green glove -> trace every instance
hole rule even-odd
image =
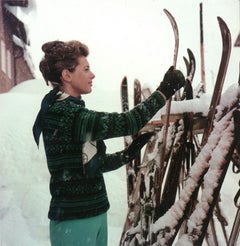
[[[148,132],[140,135],[132,141],[132,143],[124,150],[123,150],[121,154],[125,162],[126,163],[127,163],[133,160],[142,148],[150,139],[155,133],[153,132]]]

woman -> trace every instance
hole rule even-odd
[[[47,84],[50,82],[53,88],[44,98],[38,115],[33,128],[34,137],[37,145],[42,132],[48,167],[51,176],[50,185],[50,192],[52,197],[48,216],[50,220],[50,239],[52,245],[74,245],[107,246],[107,217],[106,213],[109,208],[109,204],[103,177],[103,173],[118,168],[132,160],[135,154],[149,139],[151,134],[143,135],[125,150],[112,154],[106,154],[106,148],[103,140],[110,138],[136,134],[155,114],[164,105],[166,100],[185,84],[185,79],[181,72],[171,67],[164,77],[163,81],[154,93],[145,101],[126,113],[111,113],[91,111],[86,108],[81,96],[90,93],[95,76],[91,70],[87,58],[89,51],[87,46],[78,41],[63,42],[58,40],[43,44],[42,49],[45,54],[40,64],[40,70]]]

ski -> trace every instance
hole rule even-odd
[[[195,160],[196,154],[193,142],[194,137],[193,132],[193,123],[194,119],[193,118],[193,114],[188,114],[184,117],[187,118],[188,134],[188,136],[186,146],[186,165],[187,175],[191,165],[193,164]],[[193,53],[190,49],[187,49],[188,56],[189,58],[189,62],[185,64],[187,65],[188,63],[187,70],[187,77],[185,87],[183,92],[182,99],[185,97],[186,100],[190,100],[194,98],[193,93],[192,82],[195,74],[196,68],[196,62],[195,57]],[[184,61],[186,62],[187,60],[184,56]]]
[[[184,167],[185,159],[187,164],[185,168],[189,170],[190,166],[190,159],[194,160],[194,147],[192,141],[192,134],[193,118],[191,113],[185,113],[182,120],[175,122],[173,126],[176,130],[175,129],[176,134],[170,157],[169,156],[169,161],[166,179],[164,181],[164,185],[162,194],[161,201],[156,213],[158,217],[162,216],[167,210],[175,202],[177,191],[180,183],[180,177],[183,181],[186,177],[181,177],[181,172],[185,169]],[[185,56],[184,59],[187,69],[187,76],[188,80],[185,86],[181,100],[188,100],[193,98],[192,92],[192,88],[191,83],[193,79],[195,71],[195,58],[191,50],[187,49],[189,60],[189,62]],[[165,176],[165,172],[164,170],[163,176]]]
[[[216,112],[216,108],[220,101],[221,96],[226,74],[230,56],[231,52],[231,34],[228,27],[222,18],[218,17],[218,23],[220,28],[222,41],[222,55],[218,73],[212,98],[207,119],[207,123],[203,134],[201,146],[205,145],[213,127],[214,117]],[[217,238],[216,231],[212,230],[213,236],[216,242]],[[211,228],[212,228],[213,220],[212,218],[208,218],[207,225],[210,221]],[[214,206],[217,210],[217,207],[215,203]],[[204,228],[206,233],[207,229],[208,228]],[[203,238],[200,239],[203,240]]]
[[[121,99],[122,107],[122,111],[125,112],[129,111],[129,106],[128,91],[128,84],[127,77],[125,77],[122,79],[121,86]]]
[[[214,90],[211,101],[206,125],[204,131],[201,144],[202,147],[206,144],[209,136],[213,128],[213,124],[217,106],[219,104],[221,96],[226,73],[230,56],[231,52],[231,34],[225,22],[219,17],[217,18],[221,34],[222,42],[222,54],[218,73],[216,81]],[[213,222],[212,213],[208,216],[208,221],[205,221],[205,225],[207,225],[204,229],[205,231],[201,234],[203,235],[200,240],[204,240],[203,239],[207,231],[207,227],[208,225],[209,223],[212,235],[212,236],[215,242],[217,242],[217,237]],[[215,204],[212,205],[212,212],[215,207],[219,213],[218,206],[216,206],[217,201],[219,203],[218,198],[215,203]],[[203,89],[204,87],[206,85],[203,85]],[[202,7],[200,4],[200,8]],[[203,35],[202,32],[201,35]]]
[[[188,99],[186,100],[193,99],[193,95],[192,82],[195,74],[196,66],[196,62],[195,57],[193,53],[190,49],[187,49],[188,56],[189,58],[189,62],[186,57],[183,57],[186,66],[187,72],[187,77],[186,82],[181,99],[181,100]]]
[[[139,80],[137,79],[135,79],[134,82],[134,106],[135,106],[140,103],[141,103],[141,85]]]
[[[188,48],[187,51],[189,59],[189,62],[186,57],[183,57],[183,59],[185,63],[187,70],[187,76],[188,80],[192,82],[193,79],[195,74],[196,66],[196,62],[195,57],[191,49]]]
[[[179,44],[179,33],[177,24],[175,19],[171,13],[166,9],[162,10],[164,11],[168,18],[172,26],[174,32],[174,36],[175,44],[174,49],[173,66],[176,67],[178,54]]]
[[[137,104],[141,103],[141,85],[139,80],[137,79],[135,79],[134,82],[134,106],[139,105]],[[133,162],[133,166],[135,174],[135,176],[136,178],[139,170],[139,166],[141,165],[141,151],[139,151],[139,152],[136,156],[136,157]],[[139,135],[137,133],[136,136],[133,136],[133,139]],[[135,188],[135,185],[134,186]]]
[[[226,24],[221,17],[217,17],[221,33],[222,41],[222,55],[217,77],[214,90],[211,101],[209,111],[207,118],[207,123],[203,134],[202,141],[202,147],[207,141],[207,139],[212,130],[214,117],[216,109],[216,107],[219,103],[225,78],[226,73],[228,65],[231,52],[231,34]]]
[[[135,175],[132,167],[133,163],[131,162],[127,164],[126,165],[126,170],[127,188],[127,196],[128,206],[130,206],[131,200],[131,195],[133,191],[134,187],[135,179]],[[128,84],[127,77],[125,77],[122,79],[121,86],[121,99],[122,111],[125,112],[129,111],[129,107],[128,88]],[[132,140],[130,137],[124,137],[124,144],[125,148],[129,145]]]
[[[162,170],[164,170],[165,162],[165,158],[167,143],[168,130],[170,118],[169,119],[170,114],[171,104],[172,97],[171,96],[167,102],[166,109],[166,120],[164,125],[163,140],[161,149],[160,164],[157,171],[156,172],[156,199],[156,207],[159,207],[161,199],[161,193],[163,177],[163,173]],[[173,66],[176,67],[178,53],[179,45],[179,33],[177,24],[174,17],[173,16],[168,10],[164,9],[164,11],[168,18],[172,26],[172,27],[174,34],[174,38],[175,42],[174,47]]]

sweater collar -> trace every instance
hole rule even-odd
[[[43,127],[43,118],[44,118],[46,113],[51,106],[57,101],[70,101],[75,102],[73,103],[83,106],[81,107],[85,107],[85,102],[79,96],[79,98],[71,96],[66,93],[60,91],[56,88],[55,88],[52,90],[47,94],[45,96],[42,101],[41,106],[41,108],[36,118],[33,128],[33,133],[36,144],[39,145],[39,140]]]
[[[58,94],[57,92],[58,98],[57,97],[56,101],[62,101],[66,100],[67,101],[71,101],[75,103],[84,107],[85,107],[85,103],[82,99],[81,97],[74,97],[64,92],[59,91]]]

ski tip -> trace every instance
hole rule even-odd
[[[228,46],[231,47],[231,33],[227,25],[223,19],[219,16],[217,18],[219,25],[221,33],[223,43]]]
[[[127,83],[127,77],[125,75],[122,80],[122,84]]]
[[[179,35],[178,26],[176,21],[172,14],[166,9],[163,9],[163,10],[167,16],[171,24],[174,31],[175,41],[177,45],[177,47],[180,46],[179,45]],[[175,53],[176,53],[177,56],[177,52],[178,48],[176,49]]]
[[[230,33],[229,29],[225,21],[219,16],[217,18],[219,25],[222,31],[223,28],[226,32]]]
[[[134,80],[134,84],[140,84],[140,82],[136,77]]]
[[[192,50],[188,48],[187,51],[189,59],[189,62],[188,59],[185,57],[183,57],[183,59],[185,63],[187,71],[187,76],[191,76],[190,77],[191,82],[194,76],[196,64],[194,55],[192,51],[190,51]]]
[[[187,52],[190,60],[194,60],[192,59],[196,60],[195,59],[194,55],[191,49],[187,48]]]
[[[173,21],[175,22],[175,18],[173,16],[167,9],[163,9],[163,10],[168,17],[169,18]]]
[[[163,9],[164,12],[170,14],[170,13],[167,9]]]
[[[219,16],[217,16],[217,19],[220,24],[225,24],[223,25],[227,26],[224,20]]]

